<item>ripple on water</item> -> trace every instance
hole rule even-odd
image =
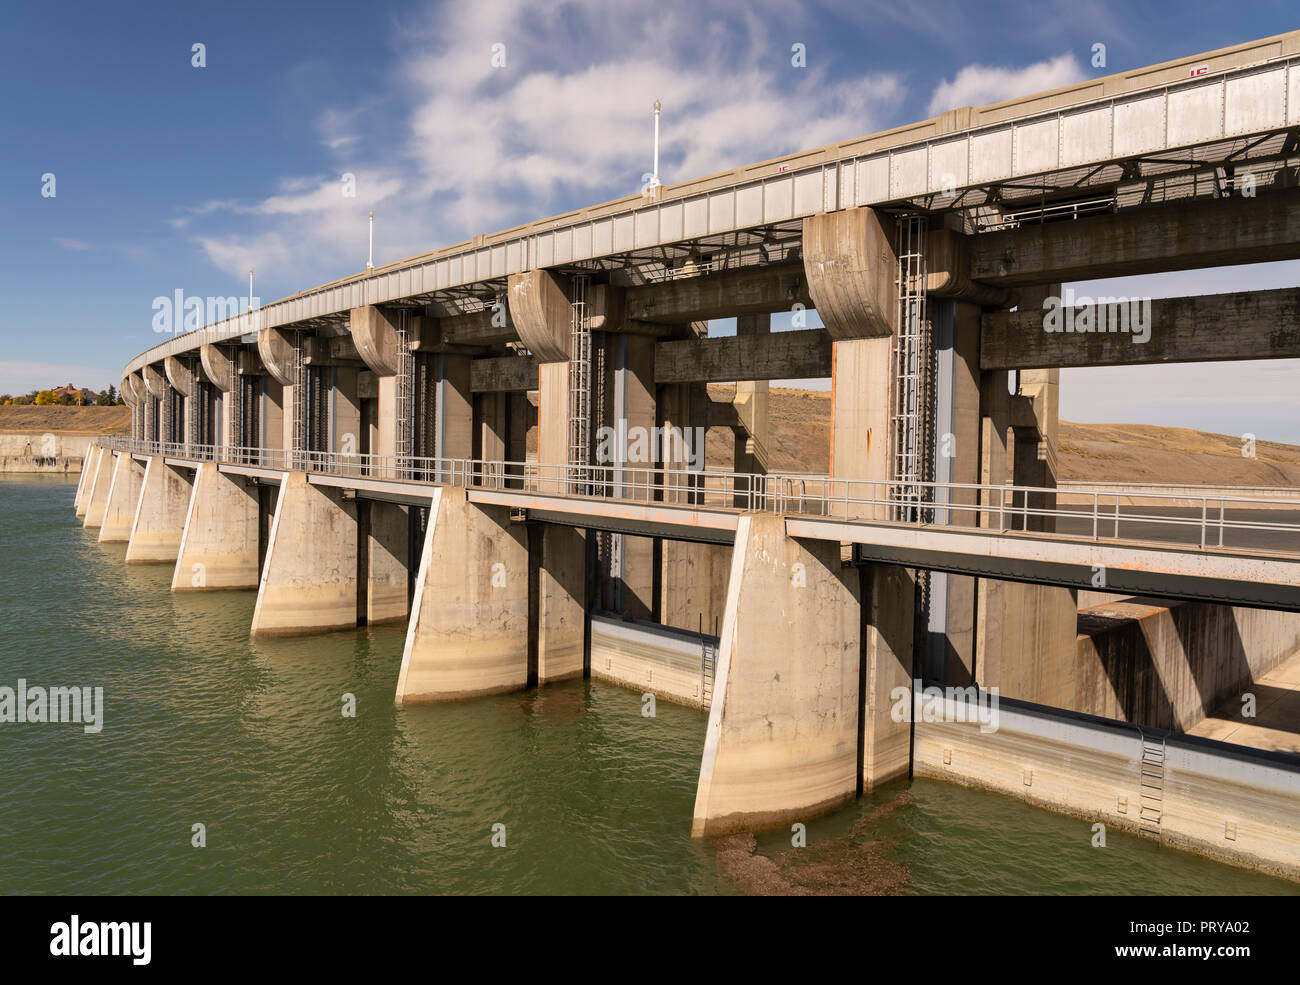
[[[1002,798],[931,781],[888,789],[808,826],[808,849],[791,849],[788,832],[767,832],[737,847],[688,837],[706,720],[701,713],[660,701],[655,719],[642,718],[639,694],[594,682],[570,682],[523,694],[400,710],[393,704],[404,634],[398,626],[298,639],[249,640],[253,592],[171,593],[169,566],[125,566],[121,546],[100,546],[72,515],[73,482],[0,479],[0,681],[104,686],[105,728],[91,737],[72,725],[0,725],[0,893],[410,893],[1061,892],[1295,892],[1295,887],[1113,833],[1104,856],[1089,846],[1089,826]],[[191,848],[193,824],[206,824],[207,848]],[[505,824],[507,848],[491,847],[492,825]],[[343,694],[356,695],[357,718],[341,716]]]

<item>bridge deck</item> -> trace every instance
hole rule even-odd
[[[1130,494],[1125,488],[1071,489],[1072,504],[1055,505],[1053,489],[944,483],[908,484],[769,475],[597,466],[574,468],[473,460],[404,459],[205,446],[176,446],[109,438],[104,445],[134,455],[163,454],[167,463],[188,468],[210,460],[223,472],[278,482],[291,471],[306,471],[309,483],[351,490],[360,497],[414,505],[426,505],[439,485],[466,486],[471,502],[508,506],[542,522],[642,536],[730,544],[742,513],[755,510],[782,514],[790,537],[854,544],[858,559],[998,579],[1300,611],[1300,500],[1200,496],[1199,509],[1177,506],[1197,499],[1187,494],[1165,496],[1171,505],[1161,510],[1120,505]],[[1234,519],[1233,512],[1262,506],[1282,507],[1281,520]],[[1226,538],[1247,533],[1265,536],[1279,550],[1224,544]],[[1122,534],[1140,528],[1169,536],[1171,531],[1185,530],[1187,543]],[[1161,501],[1160,494],[1145,493],[1144,501]]]

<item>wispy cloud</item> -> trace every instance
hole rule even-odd
[[[285,178],[262,201],[198,203],[172,224],[187,227],[214,264],[231,275],[266,266],[296,280],[324,279],[361,269],[365,259],[367,210],[375,208],[377,264],[581,205],[636,193],[651,165],[652,103],[662,100],[661,179],[668,183],[871,132],[904,96],[898,76],[869,70],[832,74],[829,59],[798,68],[791,64],[792,12],[774,0],[760,0],[748,9],[722,10],[677,2],[630,8],[583,0],[556,5],[538,0],[509,0],[429,9],[394,30],[395,61],[388,92],[370,93],[353,105],[322,110],[316,124],[334,174]],[[342,197],[340,175],[356,175],[356,198]]]
[[[941,81],[930,101],[927,112],[932,115],[938,115],[948,110],[967,105],[977,107],[1064,86],[1083,80],[1086,76],[1074,55],[1065,53],[1054,58],[1019,68],[1002,67],[973,64],[962,67],[952,79]]]
[[[67,250],[83,252],[95,251],[98,248],[93,244],[80,239],[63,237],[52,237],[52,241],[57,245]]]

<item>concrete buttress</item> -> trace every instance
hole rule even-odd
[[[692,836],[706,836],[809,819],[851,801],[857,792],[861,618],[858,572],[842,565],[837,543],[804,541],[786,537],[782,518],[770,514],[743,514],[737,529],[718,664],[694,811]]]

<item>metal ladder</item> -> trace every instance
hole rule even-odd
[[[301,470],[305,469],[309,436],[308,404],[307,397],[307,369],[303,355],[304,341],[302,332],[295,332],[293,347],[294,354],[293,447],[294,469]]]
[[[892,348],[890,474],[897,484],[891,486],[892,520],[922,521],[922,505],[927,497],[921,483],[927,481],[931,473],[930,437],[931,415],[929,411],[933,395],[931,326],[926,316],[925,216],[904,215],[897,222],[897,271],[898,329],[894,336]]]
[[[413,403],[413,358],[408,341],[408,313],[406,309],[397,311],[397,322],[395,330],[397,353],[395,379],[396,440],[395,449],[399,470],[404,468],[407,460],[413,455],[414,408]],[[406,474],[399,471],[399,475]]]
[[[711,706],[716,668],[717,650],[712,638],[706,637],[703,633],[701,612],[700,617],[701,656],[701,705],[704,710],[708,710]]]
[[[571,493],[579,495],[588,494],[591,442],[592,376],[592,354],[587,295],[590,281],[588,277],[578,276],[573,279],[573,295],[571,303],[571,341],[569,369],[568,435],[569,439],[568,460]]]
[[[240,355],[238,350],[227,348],[226,352],[230,359],[230,377],[228,382],[230,397],[230,420],[228,428],[232,450],[245,446],[244,401],[244,387],[239,371],[239,363]]]
[[[1142,756],[1140,764],[1140,812],[1139,821],[1141,834],[1159,840],[1163,808],[1163,793],[1165,762],[1165,742],[1163,736],[1158,741],[1142,732]]]

